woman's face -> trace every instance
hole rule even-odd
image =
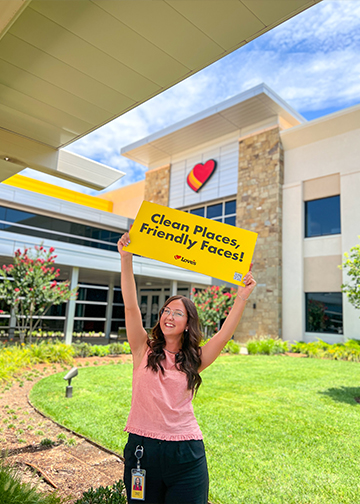
[[[164,335],[164,337],[169,336],[178,336],[182,335],[188,324],[187,317],[187,313],[184,304],[179,298],[170,302],[163,310],[160,320],[160,327]],[[170,309],[170,313],[166,312]]]

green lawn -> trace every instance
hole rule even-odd
[[[204,435],[210,474],[210,497],[213,503],[238,504],[354,504],[360,501],[360,405],[353,399],[360,396],[360,364],[351,362],[264,356],[225,356],[220,357],[203,375],[203,383],[194,402],[195,413]],[[131,381],[131,364],[118,365],[79,369],[79,376],[73,380],[74,396],[71,400],[64,397],[66,383],[62,380],[63,373],[46,378],[37,383],[31,393],[31,401],[41,410],[63,424],[121,453],[127,437],[123,431],[130,405]]]

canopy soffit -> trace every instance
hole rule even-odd
[[[56,151],[158,94],[321,0],[135,0],[0,0],[0,159],[9,158],[14,174],[25,166],[56,174],[57,160]],[[83,173],[77,179],[85,185],[102,187],[92,174],[87,182]],[[1,131],[16,137],[10,144],[13,148],[7,149]],[[29,149],[22,145],[22,139],[37,145]],[[33,152],[42,152],[41,161]],[[0,170],[6,169],[1,162]],[[74,172],[71,179],[78,177]]]

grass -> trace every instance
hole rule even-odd
[[[360,469],[357,461],[360,448],[360,405],[353,399],[360,396],[360,365],[353,362],[259,356],[221,356],[221,357],[203,373],[203,383],[194,402],[195,413],[204,435],[210,475],[210,498],[212,502],[226,504],[355,504],[360,493]],[[131,364],[82,369],[73,381],[74,395],[72,399],[65,399],[65,385],[61,374],[50,376],[37,383],[31,392],[31,399],[35,405],[58,421],[114,450],[121,452],[126,441],[126,435],[123,431],[130,405],[131,381]]]

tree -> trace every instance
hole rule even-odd
[[[219,329],[221,320],[227,316],[234,302],[237,293],[236,289],[230,289],[230,292],[224,292],[224,286],[220,287],[218,286],[212,286],[196,292],[196,288],[192,290],[193,295],[192,296],[193,301],[198,311],[200,322],[206,337],[207,337],[210,330],[210,336]]]
[[[347,270],[347,274],[350,278],[350,282],[342,284],[341,288],[342,292],[346,294],[349,301],[355,308],[360,309],[360,243],[350,249],[350,253],[345,253],[344,255],[345,259],[340,268],[346,270]]]
[[[40,324],[40,316],[44,316],[52,305],[58,305],[75,297],[77,288],[70,290],[69,281],[59,282],[55,279],[59,277],[60,271],[54,267],[56,255],[52,255],[55,250],[52,246],[48,251],[42,246],[35,246],[35,254],[30,248],[25,248],[23,252],[19,249],[15,251],[13,263],[0,269],[0,275],[2,279],[0,283],[0,296],[14,311],[20,336],[20,341],[24,342],[27,331],[31,337],[32,332]]]

